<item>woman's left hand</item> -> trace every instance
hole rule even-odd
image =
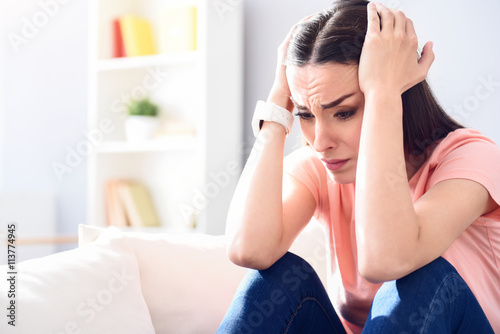
[[[381,89],[387,92],[401,94],[410,88],[424,80],[434,60],[434,55],[431,42],[425,43],[420,60],[417,55],[418,42],[412,21],[406,17],[404,13],[397,10],[389,9],[383,5],[370,3],[368,7],[368,27],[359,65],[359,83],[361,91],[365,94]]]

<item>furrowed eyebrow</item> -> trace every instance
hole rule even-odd
[[[327,109],[332,108],[340,104],[345,100],[350,97],[354,95],[356,93],[351,93],[342,96],[336,100],[330,103],[325,105],[321,105],[322,109]]]
[[[309,111],[309,110],[306,106],[302,106],[297,103],[291,96],[290,98],[296,109],[303,111]]]
[[[323,110],[335,107],[342,103],[343,101],[352,96],[356,94],[355,93],[352,93],[344,95],[330,103],[324,105],[320,105]],[[297,109],[303,111],[310,111],[308,110],[310,109],[305,106],[299,105],[292,97],[291,100]]]

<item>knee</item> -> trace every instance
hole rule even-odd
[[[439,257],[433,261],[409,274],[401,279],[397,280],[397,286],[401,289],[407,286],[411,289],[413,289],[417,286],[431,286],[442,285],[444,281],[451,277],[461,278],[456,270],[446,259]]]
[[[459,291],[468,289],[468,286],[453,266],[448,261],[440,257],[423,267],[398,280],[384,283],[377,293],[375,298],[383,299],[387,299],[387,296],[397,296],[398,300],[412,299],[415,294],[420,294],[432,295],[442,288],[451,289],[455,296]]]
[[[418,332],[457,332],[452,330],[442,330],[448,326],[456,325],[452,319],[463,319],[469,308],[474,312],[481,308],[467,284],[451,264],[443,258],[439,258],[427,265],[400,279],[384,283],[375,296],[365,328],[385,328],[384,332],[395,332],[394,327],[400,331],[404,328],[413,328],[412,332],[419,328]],[[433,328],[433,330],[425,331],[424,328]]]
[[[277,282],[278,284],[287,286],[290,290],[295,290],[302,284],[316,278],[317,276],[315,271],[309,263],[300,257],[288,251],[284,256],[268,269],[261,271],[261,275]]]
[[[261,270],[260,273],[265,276],[281,277],[283,281],[294,281],[293,277],[305,280],[309,278],[311,274],[316,273],[312,267],[309,263],[299,256],[289,252],[288,252],[269,268],[265,270]]]
[[[309,285],[312,282],[316,283],[320,281],[316,273],[310,264],[300,257],[292,253],[288,252],[270,267],[264,270],[249,270],[245,278],[243,286],[246,290],[251,287],[253,287],[261,291],[270,291],[275,290],[284,291],[285,293],[297,291],[298,290],[305,285]]]
[[[415,274],[416,276],[423,275],[428,275],[430,274],[436,276],[443,277],[447,276],[451,274],[459,274],[456,270],[447,260],[442,257],[438,257],[438,258],[426,265],[410,274],[409,275]]]

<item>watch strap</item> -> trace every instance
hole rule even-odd
[[[294,119],[292,113],[286,109],[275,104],[270,102],[258,101],[255,110],[252,121],[252,129],[255,136],[257,136],[260,131],[263,121],[267,121],[274,122],[280,124],[284,127],[287,136],[291,131]]]

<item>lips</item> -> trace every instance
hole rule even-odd
[[[349,160],[349,159],[342,160],[340,159],[331,159],[333,160],[322,159],[322,160],[325,164],[327,169],[334,171],[338,170],[344,166]]]

